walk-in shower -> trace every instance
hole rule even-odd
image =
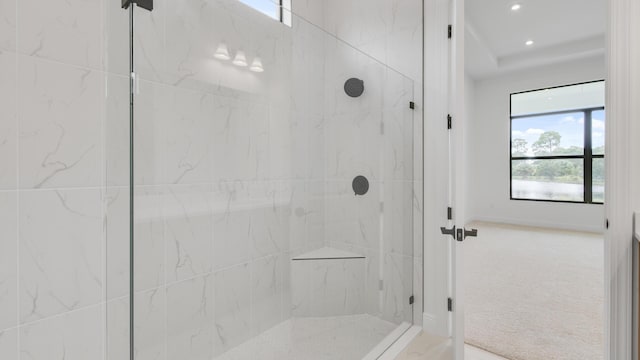
[[[355,0],[347,7],[344,0],[276,2],[281,22],[237,0],[84,0],[0,0],[0,244],[0,359],[183,359],[374,359],[415,322],[421,321],[422,219],[421,1],[379,1],[376,16],[359,14],[371,2]]]

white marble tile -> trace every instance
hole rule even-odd
[[[369,181],[369,191],[364,196],[353,196],[351,201],[355,202],[357,209],[357,230],[354,238],[349,241],[352,244],[369,249],[379,250],[381,238],[381,220],[382,211],[380,203],[383,201],[383,193],[386,189],[386,184],[379,181]]]
[[[268,108],[269,115],[268,150],[269,158],[265,160],[268,161],[267,177],[270,179],[277,179],[302,178],[306,175],[304,174],[305,164],[294,150],[294,129],[293,116],[288,106],[282,107],[273,105]],[[303,157],[307,152],[302,152]]]
[[[384,279],[382,317],[385,320],[398,324],[412,321],[412,316],[411,307],[409,304],[409,298],[412,294],[413,286],[413,258],[395,254],[385,254],[383,259]]]
[[[413,182],[403,181],[391,181],[385,183],[384,196],[385,200],[384,223],[384,252],[389,253],[399,254],[413,257],[414,251],[414,231],[413,222],[414,218],[413,214],[414,204],[414,189]]]
[[[77,360],[96,359],[102,358],[103,350],[103,332],[102,305],[97,305],[46,319],[21,327],[20,334],[20,356],[24,359],[44,360],[55,359]]]
[[[135,355],[136,360],[162,360],[166,359],[167,309],[166,288],[158,288],[137,293],[135,296]]]
[[[105,208],[103,226],[106,245],[105,263],[106,279],[106,300],[114,299],[127,295],[129,291],[130,267],[130,252],[129,195],[129,189],[125,187],[108,187],[103,190],[104,194]]]
[[[325,189],[327,188],[327,184],[323,181],[307,181],[306,185],[307,187],[308,201],[307,222],[307,250],[315,249],[324,246],[326,237],[326,218],[327,210],[325,198]]]
[[[167,82],[175,85],[197,89],[209,89],[217,91],[223,89],[248,93],[268,95],[267,89],[271,87],[271,81],[280,79],[287,74],[283,71],[289,62],[286,52],[290,49],[278,42],[287,43],[289,37],[280,24],[248,7],[243,4],[232,1],[180,1],[170,1],[167,13]],[[234,66],[230,61],[220,61],[212,56],[220,42],[227,44],[232,57],[238,51],[244,51],[250,63],[256,55],[261,58],[265,72],[261,73],[253,73],[246,68]],[[280,96],[282,91],[275,91],[269,96]]]
[[[382,273],[380,252],[376,250],[366,250],[365,285],[365,307],[368,314],[375,316],[381,316],[383,301],[381,295],[383,289],[381,288],[380,284],[384,277]]]
[[[299,260],[291,261],[293,316],[302,317],[332,316],[360,314],[365,312],[364,296],[365,292],[365,258],[360,259]]]
[[[291,286],[292,282],[292,268],[290,262],[291,257],[291,253],[285,253],[281,255],[281,261],[282,293],[281,312],[283,321],[292,317],[292,290]]]
[[[130,320],[129,297],[125,297],[109,301],[106,304],[105,348],[105,360],[120,360],[129,358],[130,332],[129,330]]]
[[[0,331],[0,358],[10,360],[19,359],[18,350],[18,328],[14,328],[9,330],[4,331]]]
[[[385,69],[382,116],[384,125],[383,144],[382,150],[384,162],[384,180],[413,180],[414,132],[414,118],[417,110],[409,108],[409,103],[415,100],[413,94],[414,86],[412,81],[389,68]]]
[[[16,55],[12,53],[0,51],[0,189],[15,189],[17,178],[17,147],[16,88],[17,84],[16,71]],[[0,0],[0,10],[3,6],[3,2]],[[0,28],[4,25],[0,20]]]
[[[387,14],[388,19],[385,38],[386,42],[386,63],[392,68],[416,80],[421,79],[422,75],[422,57],[423,17],[422,11],[423,5],[421,0],[391,0],[391,12]]]
[[[104,107],[104,80],[102,75],[96,72],[19,55],[18,62],[18,115],[20,119],[19,138],[19,157],[20,187],[25,188],[74,187],[97,186],[101,184],[101,126]]]
[[[101,300],[102,286],[102,274],[101,195],[99,190],[75,190],[59,191],[48,190],[21,192],[19,202],[19,210],[20,292],[19,297],[21,322],[37,320],[97,303]]]
[[[102,37],[103,35],[104,59],[104,70],[110,74],[116,74],[127,77],[130,71],[129,56],[130,43],[129,36],[129,11],[123,10],[121,2],[106,0],[102,0],[103,6],[102,16],[103,26]],[[137,29],[135,35],[139,35]]]
[[[167,282],[183,280],[198,275],[208,273],[213,270],[212,248],[213,219],[210,199],[211,187],[206,185],[178,186],[167,187],[166,198],[164,205],[165,236],[166,254],[166,276]]]
[[[250,232],[251,244],[250,251],[252,259],[260,258],[269,255],[277,254],[288,250],[289,240],[289,219],[288,215],[290,211],[291,197],[291,188],[288,182],[277,182],[259,182],[250,184],[250,203],[248,204],[250,216]]]
[[[352,188],[352,180],[347,181],[343,180],[330,180],[325,183],[324,193],[326,210],[326,216],[325,220],[329,224],[336,222],[356,221],[358,217],[357,209],[358,209],[355,199],[355,194]]]
[[[292,316],[301,316],[311,313],[310,287],[309,280],[311,266],[302,261],[294,261],[287,259],[289,261],[291,289],[291,310]]]
[[[17,0],[0,0],[0,50],[4,50],[15,51],[16,47],[16,21],[17,23],[16,14]]]
[[[104,133],[104,181],[107,186],[129,186],[130,162],[129,127],[130,107],[129,88],[130,84],[128,78],[124,76],[114,75],[106,75],[106,104],[103,129]],[[139,149],[138,142],[146,136],[146,132],[136,132],[135,146],[135,150]],[[146,168],[145,164],[134,163],[136,174],[139,168]],[[136,123],[140,120],[135,117]]]
[[[211,141],[214,127],[211,119],[214,113],[214,96],[205,93],[177,88],[171,88],[168,102],[162,106],[166,109],[164,118],[166,129],[166,135],[163,160],[166,168],[165,173],[165,183],[172,184],[186,184],[210,182],[213,178],[211,152],[213,145]]]
[[[386,60],[387,45],[385,41],[387,34],[387,26],[390,22],[390,14],[392,14],[392,2],[387,0],[375,0],[371,1],[361,0],[357,0],[346,2],[335,0],[327,0],[326,5],[325,22],[327,30],[341,39],[382,62]]]
[[[181,282],[172,284],[167,287],[167,359],[174,360],[188,359],[193,360],[208,360],[212,359],[213,345],[212,341],[213,331],[213,303],[212,276],[200,276],[195,278]]]
[[[17,325],[17,296],[16,292],[17,288],[17,214],[17,192],[0,192],[0,229],[2,229],[2,239],[0,242],[0,331]]]
[[[320,28],[324,28],[324,14],[325,10],[324,8],[325,2],[321,1],[313,0],[299,0],[292,3],[292,11],[294,14],[294,18],[301,18],[310,23]]]
[[[214,332],[213,340],[214,346],[214,355],[219,355],[244,342],[251,337],[251,312],[250,307],[251,285],[249,264],[242,264],[218,272],[214,274]]]
[[[282,321],[282,306],[283,274],[284,258],[279,255],[274,255],[255,260],[251,264],[252,277],[251,313],[251,335],[255,336],[274,326]]]
[[[165,57],[166,43],[165,29],[166,25],[166,14],[167,0],[154,0],[154,11],[136,11],[134,17],[135,28],[134,47],[135,59],[134,68],[139,79],[160,82],[164,82],[166,65]],[[121,39],[121,35],[117,34],[117,39]]]
[[[292,62],[290,71],[292,80],[291,87],[292,92],[291,101],[291,108],[294,112],[310,116],[320,116],[324,115],[325,79],[325,38],[327,34],[319,28],[298,17],[293,17],[293,26],[295,30],[292,35]],[[323,2],[313,1],[314,5],[321,8]],[[297,2],[291,6],[296,6]]]
[[[266,104],[246,101],[240,101],[226,97],[217,96],[215,100],[215,108],[213,116],[214,122],[213,151],[214,180],[247,180],[264,179],[268,174],[268,162],[269,158],[268,149],[269,123],[268,109]]]
[[[134,273],[135,287],[136,291],[155,288],[161,286],[165,283],[165,238],[163,212],[163,208],[165,192],[163,188],[155,186],[136,186],[134,193],[135,218],[134,231],[134,241],[135,266]]]
[[[326,172],[328,178],[352,178],[356,174],[361,174],[373,178],[381,177],[380,166],[380,159],[382,147],[381,131],[382,127],[382,97],[384,78],[384,67],[378,63],[339,41],[327,38],[327,54],[325,89],[325,121],[327,122],[325,132]],[[361,96],[356,98],[349,97],[344,91],[344,82],[348,79],[353,77],[361,79],[364,83],[365,90]]]
[[[18,5],[18,38],[17,48],[20,53],[95,69],[101,69],[103,64],[102,33],[102,2],[98,0],[52,0],[44,2],[36,0],[19,0]]]
[[[288,236],[288,242],[285,247],[293,251],[302,251],[306,250],[307,242],[307,231],[310,221],[314,215],[314,209],[311,208],[309,198],[308,187],[305,181],[292,181],[291,186],[290,201],[288,206],[284,209],[284,214],[288,227],[285,231]]]
[[[251,230],[248,191],[246,184],[239,182],[221,182],[214,188],[213,199],[214,218],[213,221],[213,253],[214,269],[220,269],[248,261],[250,252],[250,232]]]
[[[172,88],[168,86],[140,79],[139,86],[141,91],[137,95],[134,109],[135,153],[134,151],[135,171],[134,176],[136,185],[158,185],[164,183],[166,166],[165,161],[166,117],[170,110],[169,106]],[[121,148],[127,150],[129,144],[123,144]]]

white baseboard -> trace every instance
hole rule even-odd
[[[527,220],[508,218],[477,216],[470,219],[469,222],[477,221],[482,222],[488,222],[512,225],[516,225],[536,227],[545,228],[576,231],[597,233],[602,234],[604,233],[603,224],[594,224],[587,226],[578,226],[571,224],[559,223],[534,220]]]

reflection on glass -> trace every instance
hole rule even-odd
[[[592,150],[594,155],[604,155],[605,151],[605,110],[592,111]]]
[[[584,201],[584,176],[583,163],[582,159],[554,159],[550,160],[512,160],[512,198],[519,199],[553,200],[558,201]]]
[[[574,155],[582,155],[584,152],[584,117],[583,112],[536,116],[512,119],[512,154],[514,157],[537,156]]]
[[[594,158],[592,164],[592,192],[593,202],[602,203],[604,202],[605,178],[605,158]]]

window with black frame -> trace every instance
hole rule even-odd
[[[511,174],[511,199],[603,204],[604,200],[605,116],[604,102],[605,96],[604,81],[591,82],[511,94],[511,154],[510,158]]]

